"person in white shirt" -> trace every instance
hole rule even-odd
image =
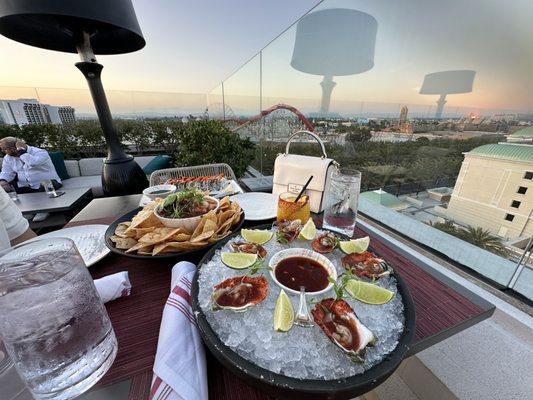
[[[2,167],[0,174],[0,185],[8,192],[12,185],[17,193],[24,193],[44,191],[44,187],[41,182],[45,180],[51,180],[57,188],[61,187],[61,181],[57,173],[50,157],[47,151],[32,146],[28,146],[23,140],[12,137],[7,137],[0,140],[0,148],[6,155],[3,160]]]
[[[6,137],[0,140],[0,149],[6,154],[2,163],[2,169],[0,173],[0,186],[7,192],[14,190],[18,193],[22,193],[43,192],[45,189],[41,182],[50,179],[55,189],[61,188],[62,184],[49,155],[47,151],[39,148],[27,145],[23,140],[12,137]],[[33,220],[37,222],[42,221],[48,217],[49,213],[38,213]]]
[[[7,193],[0,186],[0,254],[1,254],[11,247],[24,241],[36,236],[34,232],[29,227],[28,221],[23,217],[21,212],[17,206],[13,202]]]

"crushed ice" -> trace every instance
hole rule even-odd
[[[199,279],[199,303],[210,325],[219,336],[221,341],[244,358],[265,369],[291,377],[303,379],[337,379],[362,373],[379,362],[395,349],[404,326],[404,308],[401,297],[397,291],[395,277],[380,278],[378,284],[395,293],[391,301],[383,305],[369,305],[348,297],[344,299],[352,306],[361,322],[369,328],[379,340],[375,347],[367,347],[365,362],[361,364],[354,363],[331,342],[318,326],[303,328],[295,326],[287,333],[276,333],[273,328],[273,318],[274,308],[280,289],[273,281],[267,270],[265,276],[269,282],[269,291],[267,297],[263,302],[243,313],[237,313],[227,310],[211,311],[211,295],[213,286],[227,278],[243,274],[243,272],[227,268],[220,260],[220,251],[229,251],[229,245],[216,251],[211,261],[201,267]],[[288,247],[297,247],[310,248],[310,242],[298,239],[289,245],[278,244],[274,237],[264,246],[268,253],[265,262],[266,267],[271,256],[277,252]],[[339,275],[344,272],[340,260],[344,254],[338,249],[326,256],[335,264]],[[297,311],[298,297],[289,295],[292,301],[293,307]],[[335,297],[332,289],[320,298]],[[231,241],[242,241],[242,237],[238,236]]]

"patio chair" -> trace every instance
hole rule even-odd
[[[164,184],[168,179],[186,177],[195,177],[217,175],[223,173],[227,179],[237,180],[233,170],[228,164],[222,163],[217,164],[211,164],[187,167],[171,168],[154,171],[150,176],[150,186]]]

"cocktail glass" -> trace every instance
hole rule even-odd
[[[289,192],[279,194],[278,203],[277,221],[287,220],[292,221],[298,219],[304,224],[307,222],[310,217],[310,210],[309,197],[306,195],[302,195],[298,201],[299,202],[295,202],[297,194]]]

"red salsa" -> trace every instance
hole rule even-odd
[[[306,292],[316,292],[324,289],[329,285],[328,278],[329,274],[326,268],[318,262],[312,259],[305,257],[289,257],[280,261],[275,268],[275,275],[278,282],[287,287],[294,290],[299,291],[301,286],[305,287]]]

